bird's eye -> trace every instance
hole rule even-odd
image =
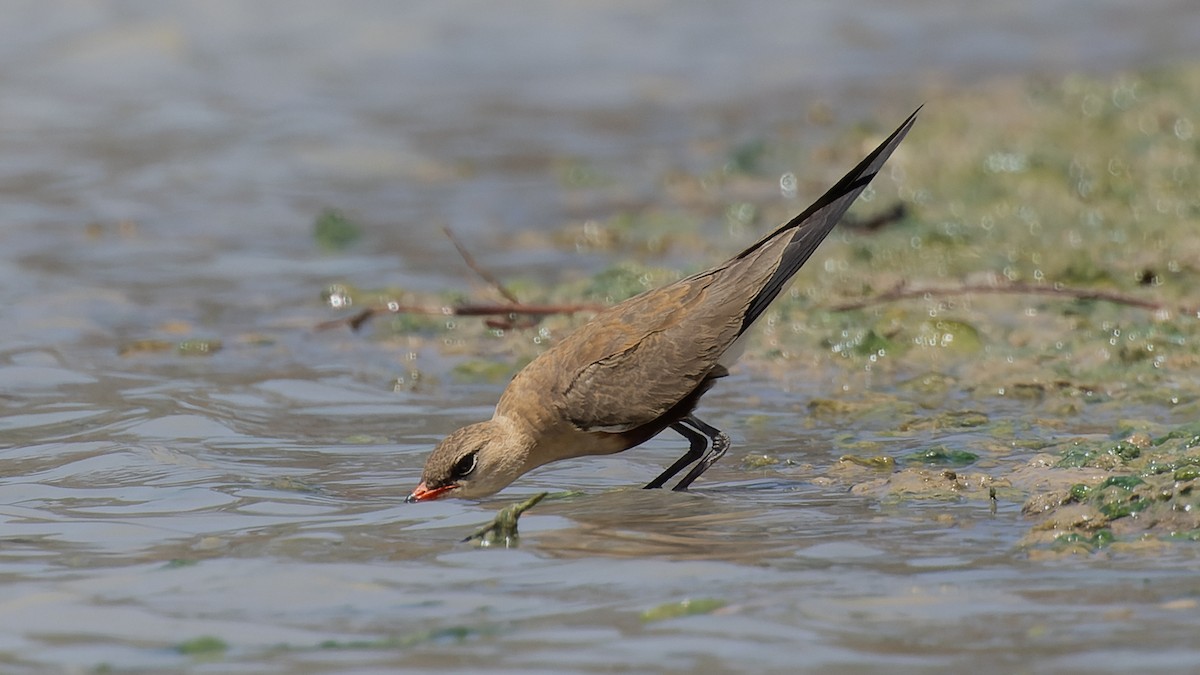
[[[475,470],[478,451],[474,451],[464,456],[458,460],[454,467],[452,474],[455,479],[465,478]]]

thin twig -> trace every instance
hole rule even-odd
[[[316,330],[324,330],[345,325],[356,331],[367,321],[380,313],[435,315],[450,316],[488,316],[499,317],[528,316],[543,316],[584,312],[595,312],[603,309],[604,305],[586,304],[570,304],[534,305],[518,303],[512,304],[470,304],[453,306],[405,305],[391,303],[367,308],[352,316],[323,322],[316,326]],[[500,322],[493,327],[505,327],[515,324]]]
[[[449,227],[442,225],[442,230],[471,270],[508,300],[510,304],[472,304],[453,306],[422,306],[391,303],[366,308],[352,316],[323,322],[314,328],[319,331],[346,325],[355,332],[378,313],[439,315],[448,316],[477,316],[500,317],[485,320],[486,325],[493,328],[527,328],[537,324],[537,317],[558,314],[570,314],[586,311],[599,311],[603,306],[590,304],[546,305],[531,305],[523,303],[493,275],[478,263]],[[516,317],[525,317],[522,321]]]
[[[441,229],[451,242],[470,269],[500,293],[505,299],[514,304],[520,304],[518,298],[493,275],[481,266],[477,262],[448,226],[443,225]]]
[[[352,316],[329,320],[318,323],[314,328],[315,331],[322,331],[343,326],[347,326],[353,331],[357,332],[363,324],[376,314],[382,309],[368,308],[359,312]]]
[[[998,285],[992,284],[968,284],[954,287],[912,288],[902,283],[887,291],[871,297],[837,304],[829,309],[836,311],[847,311],[904,299],[931,297],[943,297],[970,294],[1010,294],[1045,295],[1084,300],[1099,300],[1156,311],[1170,309],[1167,305],[1118,292],[1066,287],[1059,285],[1039,285],[1019,282]],[[1179,308],[1185,313],[1192,313],[1193,309]]]
[[[849,311],[900,300],[919,298],[935,298],[975,294],[1041,295],[1080,300],[1097,300],[1154,311],[1174,309],[1184,315],[1200,316],[1200,309],[1184,307],[1173,308],[1163,303],[1144,299],[1119,292],[1013,282],[1006,284],[969,284],[952,287],[913,288],[902,282],[889,290],[868,298],[840,303],[828,308],[833,311]],[[326,321],[316,325],[316,331],[345,326],[355,331],[378,313],[497,317],[486,322],[489,327],[498,328],[529,327],[537,321],[519,321],[517,317],[541,317],[551,315],[601,311],[605,305],[583,303],[569,304],[532,305],[520,303],[500,304],[468,304],[453,306],[405,305],[392,303],[363,309],[353,316]]]

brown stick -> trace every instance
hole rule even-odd
[[[559,314],[571,314],[579,312],[594,312],[603,309],[604,305],[584,304],[536,305],[516,303],[514,304],[472,304],[453,306],[425,306],[392,304],[369,307],[352,316],[323,322],[316,326],[316,330],[324,330],[345,325],[356,331],[368,320],[380,313],[412,314],[452,316],[497,316],[501,317],[528,316],[543,316]],[[496,327],[505,327],[505,322],[499,322]]]
[[[841,303],[830,308],[834,311],[844,311],[863,308],[892,301],[923,297],[943,297],[970,294],[1017,294],[1046,295],[1085,300],[1099,300],[1156,311],[1170,308],[1165,304],[1117,292],[1066,287],[1059,285],[1038,285],[1019,282],[998,285],[986,284],[970,284],[954,287],[928,288],[909,288],[906,284],[902,283],[889,290],[869,298]],[[1192,313],[1196,311],[1187,308],[1178,308],[1184,313]]]
[[[454,233],[448,226],[443,225],[441,229],[451,242],[470,269],[500,293],[502,297],[514,304],[521,304],[516,296],[508,289],[492,274],[480,266]]]

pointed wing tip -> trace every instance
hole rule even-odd
[[[925,104],[921,103],[906,119],[903,123],[820,198],[801,213],[740,253],[736,258],[742,258],[783,232],[803,226],[810,218],[823,209],[833,204],[843,197],[852,197],[828,221],[827,226],[818,228],[819,232],[816,241],[820,241],[837,222],[853,200],[880,170],[911,129]]]
[[[881,150],[889,146],[895,147],[907,134],[914,124],[925,104],[923,103],[914,110],[880,146]]]
[[[924,106],[922,103],[882,142],[863,161],[851,174],[869,175],[873,177],[875,173],[881,169],[883,165],[903,140],[911,129]]]

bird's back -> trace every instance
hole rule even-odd
[[[634,297],[605,310],[529,364],[515,378],[497,406],[497,414],[503,414],[535,391],[577,429],[616,432],[628,431],[656,421],[698,390],[709,379],[726,373],[722,357],[769,306],[839,220],[906,135],[916,118],[916,111],[899,128],[809,208],[745,250],[713,268]]]

